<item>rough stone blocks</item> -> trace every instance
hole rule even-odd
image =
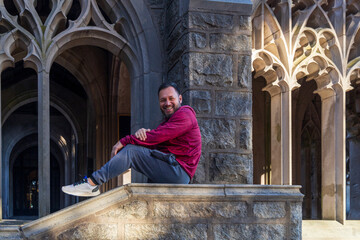
[[[230,86],[234,83],[233,74],[233,60],[231,56],[223,54],[215,54],[193,53],[189,53],[189,67],[188,65],[189,72],[189,80],[191,86],[218,86],[216,87]]]
[[[116,189],[53,214],[43,221],[36,221],[29,226],[23,226],[21,230],[26,239],[138,239],[248,239],[301,239],[301,206],[302,196],[297,186],[278,186],[234,185],[217,185],[137,184],[131,184],[124,187]],[[223,159],[232,159],[228,157]]]
[[[210,181],[228,183],[252,183],[252,159],[251,155],[245,154],[240,154],[242,155],[237,154],[219,153],[210,154],[210,168],[209,172],[210,177]]]

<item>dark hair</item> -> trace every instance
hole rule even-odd
[[[174,82],[164,82],[166,83],[162,83],[159,87],[158,90],[158,94],[159,96],[159,92],[164,89],[169,87],[173,87],[177,93],[179,95],[180,95],[180,91],[176,83]]]

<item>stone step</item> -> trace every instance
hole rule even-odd
[[[21,229],[22,226],[32,221],[35,218],[30,218],[26,217],[28,218],[24,220],[16,219],[4,219],[0,221],[0,239],[24,239]]]
[[[4,226],[0,225],[0,239],[8,240],[9,239],[24,239],[21,232],[20,227],[21,226]]]
[[[336,221],[324,220],[302,220],[302,239],[305,240],[360,240],[360,221],[352,220],[347,220],[344,225]]]

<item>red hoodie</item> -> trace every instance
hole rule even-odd
[[[147,138],[144,142],[134,136],[136,135],[129,135],[119,140],[123,146],[130,144],[137,145],[159,150],[164,153],[171,153],[175,155],[176,159],[189,176],[193,179],[201,154],[201,135],[194,110],[189,106],[182,106],[167,120],[161,123],[157,128],[146,133],[147,134]]]

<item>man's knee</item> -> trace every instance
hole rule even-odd
[[[125,146],[121,151],[125,152],[130,151],[138,151],[138,146],[130,144],[129,144]]]
[[[126,145],[120,152],[119,151],[120,155],[123,154],[128,156],[131,157],[139,155],[141,155],[143,152],[144,147],[139,146],[130,144]]]

